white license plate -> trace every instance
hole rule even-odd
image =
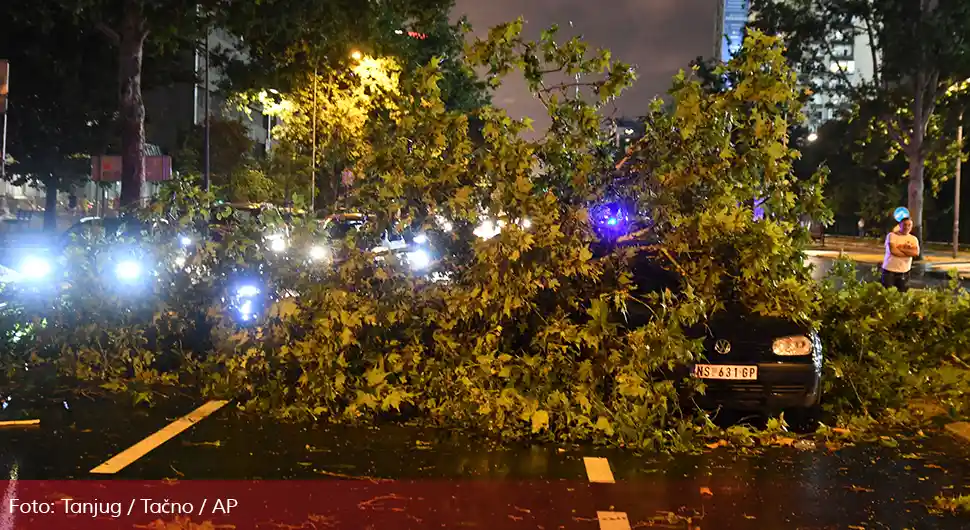
[[[692,376],[698,378],[711,379],[742,380],[757,380],[757,376],[758,366],[733,365],[695,365]]]

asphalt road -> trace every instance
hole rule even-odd
[[[211,496],[233,498],[237,505],[232,516],[217,513],[191,520],[235,523],[237,528],[525,528],[548,529],[597,528],[809,529],[862,528],[968,528],[970,518],[932,513],[927,507],[937,495],[970,494],[970,449],[942,432],[904,440],[895,449],[876,444],[846,447],[834,452],[815,446],[775,448],[747,456],[732,448],[719,448],[702,454],[667,457],[624,450],[581,446],[521,445],[504,447],[460,435],[395,426],[378,429],[283,424],[236,411],[230,403],[112,474],[94,474],[90,472],[203,404],[186,400],[166,401],[151,409],[82,398],[65,402],[52,399],[23,406],[16,395],[0,419],[41,418],[39,427],[0,429],[0,477],[17,479],[0,484],[0,530],[51,527],[54,515],[10,515],[9,499],[85,497],[132,499],[136,514],[128,517],[71,519],[70,528],[126,528],[179,518],[168,515],[139,514],[134,500],[149,497],[214,501]]]

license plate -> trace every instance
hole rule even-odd
[[[754,366],[730,365],[695,365],[692,377],[710,379],[741,380],[756,380],[758,367]]]

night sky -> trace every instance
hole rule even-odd
[[[466,14],[477,35],[483,35],[493,26],[523,16],[526,22],[525,31],[527,38],[537,38],[540,32],[555,23],[560,26],[560,41],[581,34],[593,48],[604,47],[612,51],[613,58],[634,64],[639,77],[637,84],[626,92],[618,102],[618,115],[638,116],[644,114],[652,97],[664,94],[669,87],[671,78],[679,69],[688,67],[690,61],[700,55],[705,57],[714,55],[714,32],[717,0],[456,0],[455,14]],[[537,127],[546,120],[538,119],[545,114],[538,102],[527,92],[524,82],[518,76],[510,79],[496,95],[494,103],[507,109],[513,117],[529,116],[537,120]]]

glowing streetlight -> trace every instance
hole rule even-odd
[[[355,50],[350,54],[353,59],[358,61],[362,59],[363,55],[360,51]]]
[[[814,132],[811,132],[807,137],[807,141],[810,142],[814,142],[818,139],[818,135]]]

